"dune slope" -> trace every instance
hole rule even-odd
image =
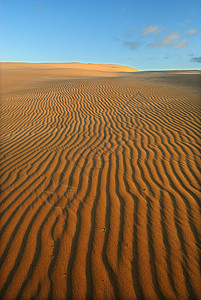
[[[88,78],[74,79],[74,74],[69,73],[69,79],[63,78],[64,74],[58,71],[46,79],[37,69],[29,71],[29,78],[24,68],[20,71],[17,67],[18,78],[13,70],[2,70],[1,109],[1,118],[0,131],[1,136],[0,171],[1,194],[0,211],[1,218],[0,225],[0,299],[170,299],[198,299],[201,294],[200,237],[200,104],[198,94],[189,89],[184,91],[181,86],[167,86],[147,75],[118,77],[115,72],[114,78]]]

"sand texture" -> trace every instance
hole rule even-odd
[[[1,199],[0,204],[0,299],[164,299],[201,299],[201,278],[200,251],[201,227],[200,198],[201,194],[200,175],[200,72],[139,72],[131,68],[111,65],[107,66],[75,64],[5,64],[1,64],[1,116],[0,131],[1,141],[0,164]]]

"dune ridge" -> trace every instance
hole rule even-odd
[[[71,79],[57,78],[62,74],[53,74],[36,85],[36,76],[38,71],[25,80],[26,70],[17,78],[10,72],[3,74],[1,94],[2,98],[0,128],[1,140],[0,167],[1,198],[0,207],[1,224],[0,233],[0,299],[168,299],[199,299],[201,293],[200,238],[200,198],[201,194],[200,175],[200,106],[197,94],[174,86],[166,86],[158,81],[147,80],[147,75],[119,77],[113,74],[113,78],[91,78]]]

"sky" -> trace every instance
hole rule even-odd
[[[1,42],[0,53],[0,61],[5,62],[73,62],[96,63],[107,63],[124,65],[133,67],[139,70],[201,70],[201,0],[73,0],[0,0],[0,38]]]

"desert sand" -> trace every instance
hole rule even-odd
[[[111,65],[73,64],[45,64],[1,63],[1,108],[0,133],[1,139],[0,168],[1,197],[0,206],[1,224],[0,233],[0,299],[183,299],[199,299],[201,295],[201,279],[200,250],[201,226],[200,199],[201,195],[200,174],[200,84],[201,76],[199,71],[139,72],[133,68]]]

